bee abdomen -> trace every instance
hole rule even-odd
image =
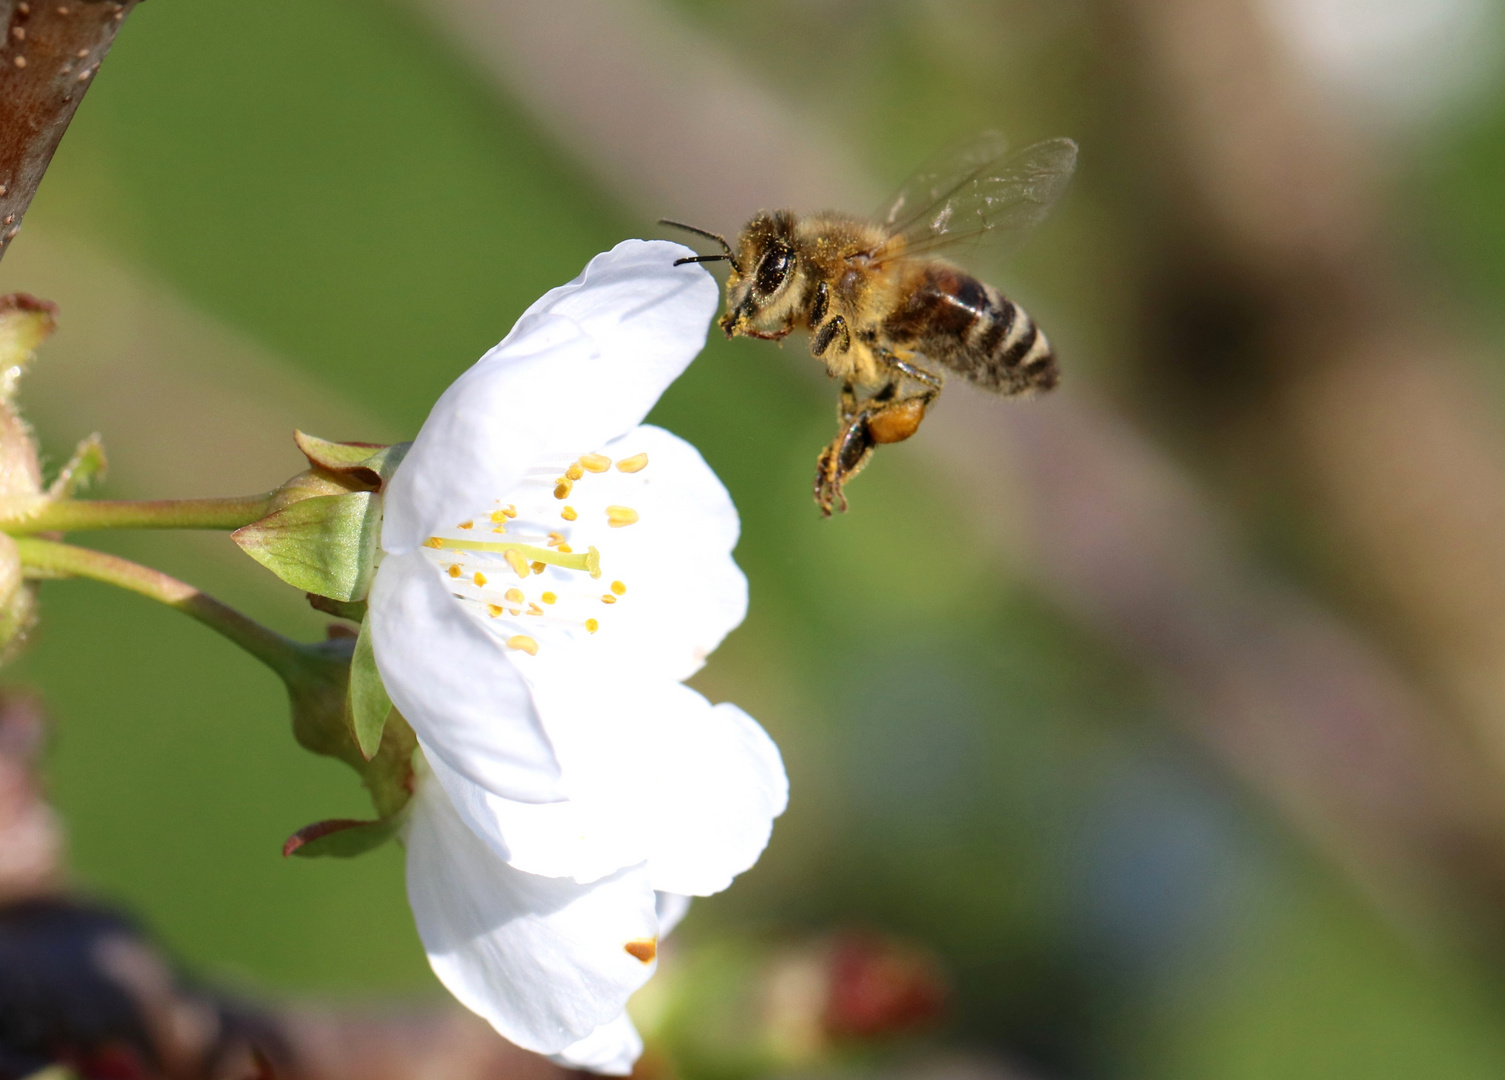
[[[991,286],[946,264],[928,266],[900,308],[886,322],[883,329],[896,343],[912,346],[982,388],[1009,395],[1051,389],[1059,380],[1052,346],[1027,313]]]
[[[968,369],[960,372],[980,386],[1008,394],[1051,389],[1058,383],[1059,375],[1054,352],[1046,336],[1023,308],[1004,297],[990,286],[984,285],[989,301],[987,309],[979,313],[978,319],[969,334],[965,359],[958,357],[959,362],[969,363]]]

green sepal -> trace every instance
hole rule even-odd
[[[362,755],[369,761],[374,757],[381,744],[381,739],[387,718],[392,708],[392,702],[386,691],[376,664],[369,618],[362,621],[351,658],[348,703],[350,726]]]
[[[380,503],[374,492],[354,492],[346,494],[319,496],[299,501],[231,534],[238,546],[284,581],[301,590],[347,602],[365,598],[373,573],[380,523]]]
[[[293,438],[300,449],[314,468],[350,478],[371,489],[380,489],[390,478],[411,444],[341,443],[322,439],[296,430]]]
[[[314,823],[298,830],[283,844],[283,855],[306,858],[321,857],[349,858],[360,855],[379,847],[395,837],[401,824],[402,814],[372,821],[333,819]]]

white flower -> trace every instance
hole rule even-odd
[[[681,684],[746,613],[746,582],[731,557],[740,526],[728,494],[692,446],[641,419],[701,348],[718,299],[714,281],[700,267],[671,265],[689,250],[666,242],[628,241],[593,260],[580,277],[534,303],[504,340],[454,383],[437,403],[384,494],[383,555],[368,601],[376,663],[392,700],[416,732],[431,770],[414,799],[407,836],[409,897],[431,966],[456,997],[519,1045],[601,1072],[626,1072],[642,1047],[624,1012],[626,998],[654,971],[657,940],[684,906],[673,897],[715,893],[756,861],[786,800],[787,784],[777,749],[758,725],[734,705],[715,705]]]

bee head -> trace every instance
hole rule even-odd
[[[730,339],[740,333],[774,330],[784,314],[784,301],[791,293],[791,286],[798,276],[798,261],[794,239],[794,218],[787,210],[771,214],[763,213],[754,218],[742,232],[727,284],[727,309],[718,324]]]
[[[765,337],[783,321],[788,305],[786,300],[794,294],[791,286],[798,276],[798,259],[794,236],[794,216],[790,211],[761,212],[742,231],[735,251],[722,236],[696,227],[665,219],[661,223],[716,240],[724,250],[719,254],[692,256],[676,260],[675,265],[721,261],[728,262],[732,270],[727,281],[727,309],[718,324],[729,339],[743,333]]]

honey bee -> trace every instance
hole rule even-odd
[[[716,240],[723,252],[684,258],[675,263],[728,261],[727,307],[718,324],[726,335],[781,340],[797,328],[809,331],[811,352],[841,384],[837,436],[819,455],[813,496],[823,515],[848,508],[843,486],[867,464],[877,446],[913,436],[942,389],[946,370],[999,395],[1016,396],[1051,389],[1059,381],[1055,355],[1047,339],[1021,307],[939,255],[981,244],[1014,244],[1040,222],[1065,189],[1075,167],[1078,146],[1068,138],[1045,141],[1011,153],[1000,135],[988,132],[946,151],[922,168],[870,219],[830,212],[802,218],[787,210],[758,213],[741,232],[735,250],[721,235],[671,220],[660,223]]]

